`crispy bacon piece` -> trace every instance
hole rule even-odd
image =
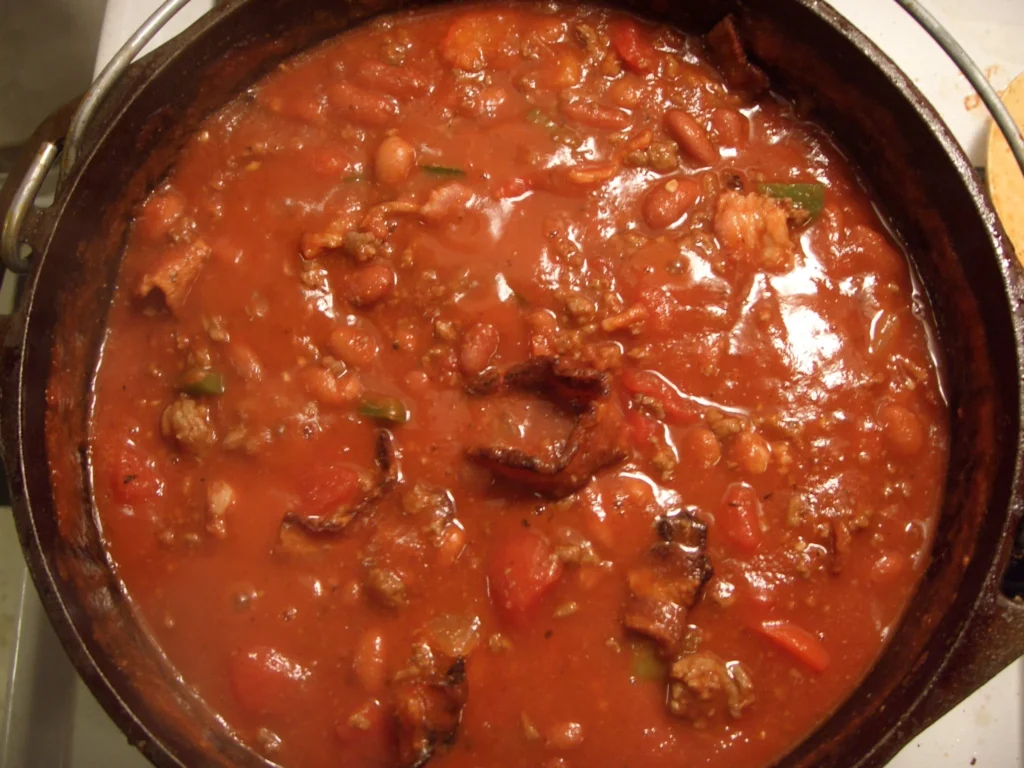
[[[706,554],[706,526],[686,511],[681,511],[676,515],[660,519],[657,527],[658,533],[662,540],[652,546],[641,563],[628,572],[627,579],[630,592],[624,616],[624,625],[629,629],[652,638],[666,650],[672,651],[678,647],[685,631],[687,610],[695,605],[712,573],[711,563]]]
[[[421,768],[432,758],[437,750],[454,743],[464,707],[468,697],[465,658],[459,657],[449,665],[443,675],[418,676],[399,681],[394,688],[395,704],[395,715],[398,733],[398,763],[401,768]]]
[[[741,91],[749,97],[757,97],[769,89],[769,81],[767,75],[758,67],[750,62],[743,47],[733,16],[728,16],[712,28],[705,38],[709,57],[729,87]]]
[[[355,520],[371,511],[378,502],[401,481],[401,472],[394,444],[394,438],[389,430],[379,430],[375,459],[379,474],[377,481],[372,488],[352,504],[344,505],[325,514],[310,514],[299,511],[291,511],[284,516],[279,532],[279,546],[286,551],[300,551],[307,549],[308,535],[339,535]]]
[[[468,455],[488,468],[494,474],[550,497],[563,497],[583,487],[597,471],[620,461],[627,455],[623,438],[624,418],[620,409],[608,398],[609,386],[607,374],[590,368],[576,367],[567,362],[548,358],[535,358],[509,368],[500,378],[493,375],[469,384],[470,392],[491,394],[503,388],[535,393],[573,412],[576,420],[564,446],[553,459],[536,456],[519,449],[500,446],[482,446],[469,449]]]
[[[595,404],[579,415],[562,451],[555,458],[550,460],[529,454],[519,449],[503,447],[481,447],[470,449],[469,456],[485,465],[495,474],[544,495],[556,498],[563,497],[585,486],[596,472],[625,458],[627,454],[621,438],[624,428],[624,420],[621,412],[610,401]]]

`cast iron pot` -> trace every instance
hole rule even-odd
[[[930,565],[884,655],[851,697],[782,763],[789,766],[881,766],[910,739],[1024,651],[1024,607],[999,592],[1022,509],[1021,465],[1022,279],[1010,247],[969,163],[933,109],[895,66],[858,31],[818,0],[704,0],[673,3],[636,1],[635,10],[701,34],[728,13],[735,14],[752,57],[768,70],[776,87],[810,109],[858,166],[911,255],[933,310],[944,361],[951,416],[950,467]],[[204,116],[234,97],[284,58],[375,14],[410,7],[401,0],[229,0],[171,43],[133,67],[103,103],[50,210],[32,212],[21,235],[33,249],[32,267],[18,311],[9,322],[0,359],[0,434],[22,547],[52,624],[85,682],[129,739],[157,765],[260,765],[264,760],[241,745],[177,674],[145,633],[104,552],[92,504],[88,428],[94,374],[104,336],[105,321],[132,210],[168,169],[178,149]],[[66,113],[41,126],[35,141],[58,141],[67,129]],[[18,180],[16,171],[1,203],[7,203]]]

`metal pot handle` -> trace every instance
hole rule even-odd
[[[48,139],[42,142],[17,188],[5,213],[0,241],[0,263],[7,269],[18,274],[28,272],[31,263],[28,257],[22,257],[20,252],[23,242],[22,229],[43,183],[57,157],[61,157],[59,183],[67,178],[78,156],[82,140],[92,117],[112,87],[120,78],[146,45],[156,34],[190,0],[165,0],[157,10],[145,21],[119,50],[98,76],[79,103],[66,134],[63,138]]]
[[[917,0],[895,0],[899,5],[929,34],[957,66],[974,88],[1006,140],[1023,174],[1024,172],[1024,138],[1014,119],[996,91],[982,71],[955,39]]]

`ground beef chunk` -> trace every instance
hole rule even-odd
[[[456,513],[455,501],[450,492],[444,489],[418,483],[403,494],[402,499],[402,509],[406,514],[414,516],[421,521],[427,534],[435,543],[439,542],[442,535],[447,527],[454,518]]]
[[[778,200],[753,192],[745,195],[735,191],[724,191],[718,199],[714,221],[714,230],[724,249],[758,268],[775,271],[786,270],[792,266],[796,249],[789,230],[789,217],[786,206]]]
[[[235,502],[236,494],[233,487],[224,481],[216,480],[209,484],[207,491],[206,530],[218,538],[225,538],[227,534],[226,519],[226,513]]]
[[[161,431],[164,436],[175,441],[180,447],[193,453],[199,453],[216,443],[216,434],[212,424],[209,407],[186,396],[181,396],[165,408],[161,418]]]
[[[702,724],[724,709],[732,718],[739,718],[745,708],[754,702],[753,683],[747,669],[739,662],[726,663],[712,653],[698,652],[680,657],[671,666],[669,672],[669,692],[668,707],[671,714]]]
[[[677,649],[684,636],[687,611],[699,600],[705,585],[712,575],[712,567],[705,553],[706,543],[706,527],[687,512],[681,512],[658,522],[658,532],[662,540],[651,547],[640,564],[629,571],[627,575],[629,594],[624,617],[624,625],[631,630],[650,637],[662,645],[664,650],[671,652]]]
[[[398,765],[402,768],[419,768],[427,763],[438,751],[454,743],[468,694],[465,660],[461,657],[448,664],[442,675],[432,674],[408,677],[396,683],[394,688],[395,712],[398,735]]]
[[[396,609],[405,606],[408,601],[408,596],[405,582],[400,574],[392,569],[374,566],[368,566],[365,571],[363,578],[363,588],[368,597],[379,606],[389,609]]]
[[[594,565],[600,562],[592,543],[576,530],[568,527],[564,527],[555,532],[554,543],[556,557],[564,564],[573,566]]]

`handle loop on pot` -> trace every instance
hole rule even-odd
[[[118,51],[96,79],[79,104],[64,139],[41,144],[15,193],[5,214],[0,239],[0,261],[6,269],[19,274],[27,273],[32,262],[20,254],[23,241],[22,230],[39,191],[56,158],[60,156],[60,181],[66,179],[78,157],[80,145],[92,117],[110,90],[146,45],[169,20],[187,4],[190,0],[166,0],[159,7]]]
[[[1024,172],[1024,136],[998,93],[978,66],[944,26],[916,0],[895,0],[899,5],[931,36],[956,65],[974,88],[1006,140],[1023,174]]]
[[[59,143],[47,141],[40,144],[28,170],[23,177],[5,214],[0,245],[0,260],[5,268],[19,275],[28,271],[30,263],[29,258],[23,258],[20,252],[22,243],[21,238],[22,227],[53,163],[60,151]]]

